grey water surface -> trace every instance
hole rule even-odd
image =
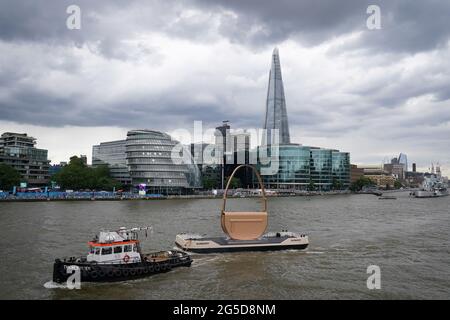
[[[115,229],[121,226],[135,226],[152,225],[154,229],[148,238],[142,237],[143,251],[173,249],[176,233],[193,232],[214,236],[222,234],[219,221],[221,200],[217,199],[130,201],[103,201],[0,203],[1,248],[0,277],[0,299],[432,299],[450,299],[450,197],[431,199],[413,199],[406,193],[396,193],[397,200],[380,200],[374,195],[338,195],[307,197],[269,198],[269,232],[284,229],[309,234],[310,246],[307,251],[291,251],[194,255],[194,264],[189,268],[179,268],[167,273],[127,282],[99,284],[83,283],[80,291],[52,286],[52,263],[56,257],[86,254],[88,241],[102,228]],[[381,270],[381,290],[369,290],[366,285],[368,265],[378,265]],[[233,199],[226,202],[231,210],[257,209],[258,199]]]

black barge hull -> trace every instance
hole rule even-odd
[[[77,258],[59,259],[55,259],[53,270],[53,281],[57,283],[64,283],[74,272],[74,267],[80,269],[80,282],[110,282],[123,281],[147,277],[155,274],[168,272],[177,267],[190,267],[192,260],[189,255],[183,252],[181,257],[174,257],[162,262],[146,261],[137,263],[119,264],[100,264],[91,262],[81,261]]]
[[[295,250],[303,250],[307,248],[309,244],[304,244],[284,246],[243,246],[225,247],[203,248],[184,248],[177,244],[176,244],[179,248],[187,252],[197,253],[201,254],[202,253],[206,254],[215,253],[220,253],[243,252],[259,252],[272,251]]]

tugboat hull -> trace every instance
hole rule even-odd
[[[120,264],[108,264],[89,262],[82,258],[56,259],[54,263],[53,272],[53,281],[57,283],[64,283],[73,273],[74,268],[78,267],[80,271],[80,278],[81,282],[109,282],[122,281],[147,277],[159,273],[167,272],[178,267],[189,267],[192,262],[190,256],[183,252],[177,251],[171,251],[177,255],[164,261],[152,261],[150,260],[136,263]]]

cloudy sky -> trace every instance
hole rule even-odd
[[[87,154],[90,159],[92,145],[105,141],[123,139],[128,129],[145,128],[171,132],[178,129],[192,130],[194,121],[203,121],[204,128],[211,128],[229,119],[233,128],[260,128],[263,123],[271,53],[275,46],[279,47],[292,141],[302,144],[336,148],[350,152],[352,163],[378,164],[403,151],[421,169],[429,168],[431,162],[440,162],[446,174],[450,174],[450,2],[446,0],[413,1],[315,0],[296,1],[230,0],[157,1],[25,0],[0,0],[0,132],[9,131],[26,132],[38,139],[38,147],[47,148],[52,162],[66,161],[72,154]],[[68,30],[66,9],[71,3],[81,7],[81,30]],[[381,30],[368,30],[366,9],[371,3],[381,7]]]

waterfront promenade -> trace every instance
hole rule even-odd
[[[208,191],[189,195],[172,195],[154,194],[140,195],[136,193],[126,192],[127,193],[104,192],[51,192],[21,193],[12,194],[4,192],[0,192],[0,202],[20,202],[43,201],[111,201],[135,200],[190,199],[207,199],[222,198],[223,194],[220,189],[216,195]],[[306,196],[333,195],[349,194],[351,191],[304,191],[300,192],[295,192],[269,193],[265,196],[272,197],[283,197]],[[236,198],[252,198],[260,197],[260,194],[256,192],[250,193],[251,192],[244,193],[233,190],[229,190],[229,197]]]

